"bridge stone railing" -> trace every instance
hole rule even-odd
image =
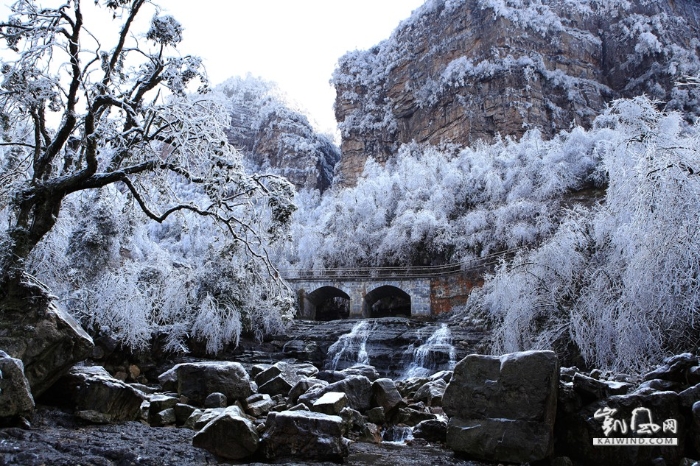
[[[500,262],[501,258],[512,257],[520,248],[515,248],[488,255],[481,258],[460,262],[434,266],[381,267],[352,267],[298,270],[300,269],[279,269],[280,274],[286,281],[338,281],[343,279],[356,280],[375,280],[425,278],[429,278],[476,271],[490,267]]]

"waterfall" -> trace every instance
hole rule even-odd
[[[413,427],[405,426],[400,426],[392,426],[383,433],[382,438],[383,443],[391,443],[399,445],[403,445],[406,441],[410,441],[414,439],[413,434]]]
[[[369,365],[370,363],[368,354],[366,348],[367,341],[372,329],[367,321],[363,320],[355,324],[349,333],[340,336],[337,342],[331,345],[328,350],[328,358],[327,369],[336,370],[341,360],[350,362],[352,364],[362,364]]]
[[[406,369],[403,378],[418,377],[426,377],[440,370],[450,370],[454,369],[456,362],[455,350],[452,344],[452,336],[448,326],[443,323],[432,334],[426,341],[419,346],[412,349],[412,358]]]

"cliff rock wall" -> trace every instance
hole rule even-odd
[[[666,108],[698,113],[700,91],[675,84],[679,79],[700,71],[700,20],[700,3],[689,0],[429,0],[397,28],[390,38],[369,50],[350,52],[341,58],[333,79],[337,92],[335,109],[342,136],[342,159],[338,169],[340,185],[353,185],[369,156],[383,162],[396,153],[400,144],[410,142],[469,145],[479,140],[491,141],[496,135],[520,137],[527,129],[538,128],[548,137],[574,125],[588,126],[610,99],[646,94],[665,103]]]
[[[276,173],[284,176],[299,189],[306,188],[318,189],[322,191],[329,187],[333,178],[334,168],[340,157],[340,150],[327,136],[316,133],[306,117],[299,112],[288,107],[270,83],[249,76],[245,78],[231,78],[217,89],[222,93],[231,117],[231,125],[228,132],[229,142],[243,153],[247,162],[256,170]]]

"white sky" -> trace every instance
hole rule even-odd
[[[292,103],[306,113],[319,130],[326,133],[335,132],[336,126],[333,110],[335,90],[328,84],[338,59],[349,50],[367,49],[387,38],[403,19],[408,18],[413,10],[423,4],[425,0],[224,0],[161,0],[160,4],[165,12],[174,16],[185,28],[183,41],[178,47],[182,53],[196,54],[203,58],[211,82],[216,85],[229,77],[248,73],[276,82]]]
[[[403,19],[408,18],[413,10],[424,4],[423,0],[154,0],[162,9],[162,13],[174,16],[184,26],[183,42],[177,46],[180,53],[202,56],[211,83],[215,85],[233,76],[244,76],[248,73],[266,80],[276,82],[292,106],[304,112],[319,132],[337,134],[333,108],[335,92],[329,82],[338,59],[347,52],[357,49],[365,50],[387,38]],[[97,17],[92,12],[93,0],[82,1],[88,29],[100,35],[107,33],[115,24],[107,20],[105,9],[100,8]],[[141,12],[141,19],[133,30],[145,34],[153,10]],[[0,4],[0,19],[7,19],[12,0],[6,0]],[[65,0],[37,0],[40,5],[55,6]],[[0,47],[6,50],[4,42]]]

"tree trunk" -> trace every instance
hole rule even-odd
[[[25,268],[25,262],[35,247],[56,223],[64,195],[57,193],[44,193],[33,195],[19,205],[17,209],[15,225],[9,228],[9,242],[0,254],[0,297],[10,294],[22,278]]]

